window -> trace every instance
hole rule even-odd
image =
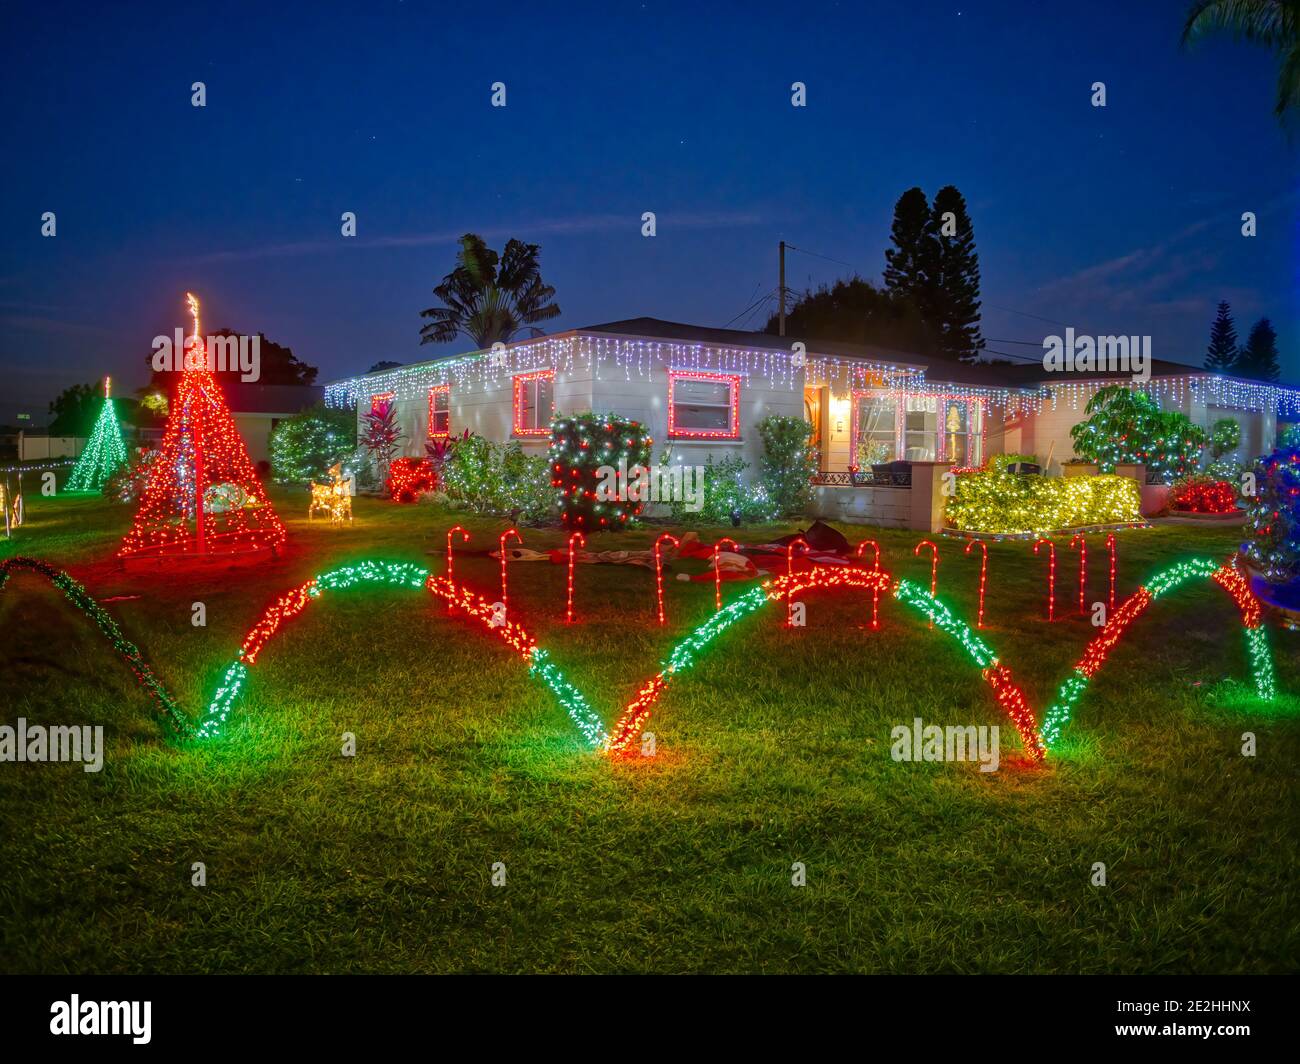
[[[904,458],[909,461],[932,461],[936,460],[937,444],[938,400],[932,397],[908,396],[905,401],[904,444]]]
[[[982,460],[983,409],[981,400],[945,399],[944,404],[944,425],[942,454],[943,460],[950,461],[963,468],[979,467]]]
[[[739,402],[740,380],[739,375],[669,371],[669,415],[668,433],[670,438],[721,439],[739,439]]]
[[[394,399],[394,393],[390,392],[388,393],[376,394],[371,397],[371,413],[381,417],[385,415],[391,407]]]
[[[516,436],[549,436],[551,419],[553,414],[553,390],[554,370],[546,370],[513,377],[514,396],[513,403],[513,431]]]
[[[447,439],[450,434],[450,385],[439,385],[429,388],[429,421],[428,436],[433,439]]]
[[[897,430],[898,397],[889,393],[854,392],[851,420],[851,435],[854,445],[849,464],[854,469],[868,469],[871,465],[887,463],[898,458]]]
[[[983,411],[982,400],[933,396],[903,395],[888,392],[853,391],[851,437],[853,443],[850,467],[864,469],[900,458],[907,461],[950,461],[961,467],[976,467],[982,462]]]

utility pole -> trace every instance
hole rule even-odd
[[[786,297],[785,272],[785,257],[786,243],[782,240],[779,244],[779,336],[785,337],[785,319]]]

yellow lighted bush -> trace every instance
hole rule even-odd
[[[1010,535],[1047,532],[1079,527],[1140,521],[1140,490],[1135,480],[1115,475],[1063,478],[1038,475],[1020,475],[987,469],[956,475],[954,494],[946,501],[945,516],[948,526],[957,530]]]

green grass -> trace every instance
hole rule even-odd
[[[740,622],[665,691],[650,721],[658,756],[613,762],[586,751],[567,716],[512,652],[419,591],[341,591],[312,606],[267,645],[223,740],[187,750],[168,743],[146,697],[91,624],[37,577],[19,573],[0,594],[0,652],[8,697],[2,721],[105,724],[108,753],[100,775],[67,765],[0,764],[0,967],[9,972],[639,971],[746,972],[1270,972],[1294,970],[1300,955],[1296,767],[1300,760],[1300,633],[1272,631],[1283,698],[1263,706],[1250,693],[1241,628],[1229,597],[1203,581],[1154,603],[1081,699],[1061,750],[1041,769],[1020,762],[1017,738],[962,650],[886,597],[880,633],[862,630],[870,599],[856,594],[808,596],[808,628],[786,630],[780,606]],[[440,568],[445,529],[459,521],[474,533],[470,547],[494,545],[503,523],[361,499],[352,529],[305,522],[305,497],[273,495],[292,537],[287,556],[247,571],[117,571],[110,559],[131,512],[94,499],[30,499],[29,522],[4,548],[64,565],[96,595],[111,610],[182,704],[196,716],[260,612],[283,590],[341,561],[384,557]],[[655,625],[652,573],[613,565],[578,569],[578,625],[564,626],[564,568],[541,563],[511,566],[511,608],[610,723],[674,642],[712,612],[713,583],[667,583],[669,626]],[[1076,558],[1061,547],[1058,623],[1044,624],[1044,562],[1021,543],[992,546],[986,637],[1042,713],[1095,629],[1072,613]],[[966,765],[893,763],[889,729],[920,715],[928,722],[1001,725],[1003,769],[989,775]],[[1236,544],[1233,531],[1171,527],[1120,535],[1121,596],[1166,563],[1195,554],[1225,558]],[[939,594],[973,623],[977,560],[942,540]],[[920,534],[845,527],[850,538],[879,537],[890,572],[928,584],[929,560],[911,555]],[[498,588],[497,562],[458,555],[457,574],[485,594]],[[592,549],[645,548],[658,530],[591,538]],[[1104,553],[1094,536],[1091,600],[1104,597]],[[561,546],[562,533],[524,530],[526,546]],[[1240,735],[1258,734],[1258,757],[1240,757]],[[338,756],[344,731],[357,734],[358,757]],[[208,886],[189,886],[193,861],[207,864]],[[207,628],[191,626],[191,602],[207,604]],[[1106,862],[1109,886],[1090,886],[1091,865]],[[807,887],[790,886],[794,861],[807,865]],[[493,862],[506,863],[507,886],[491,885]],[[795,526],[743,535],[754,543]]]

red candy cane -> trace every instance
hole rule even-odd
[[[503,607],[503,617],[508,616],[507,564],[506,540],[512,536],[522,545],[523,541],[520,533],[514,528],[510,528],[499,536],[501,584],[501,600]]]
[[[447,544],[447,556],[446,575],[448,582],[454,584],[453,561],[453,551],[452,540],[453,534],[459,532],[462,537],[462,543],[468,543],[470,535],[462,526],[456,525],[451,528],[446,534]]]
[[[666,540],[672,542],[674,546],[680,546],[680,541],[671,534],[663,533],[654,541],[654,557],[656,581],[657,609],[658,623],[663,626],[666,622],[663,601],[663,591],[662,564],[660,550],[661,544]]]
[[[929,547],[932,553],[932,561],[930,592],[932,599],[935,595],[937,588],[937,570],[939,563],[939,554],[937,546],[931,541],[923,540],[914,547],[914,556],[918,556],[922,547]],[[934,624],[933,615],[931,615],[929,628],[933,628]]]
[[[874,561],[873,572],[879,572],[881,552],[878,542],[871,540],[860,541],[855,550],[855,557],[861,557],[864,548],[869,545],[874,548]],[[878,614],[879,588],[873,588],[872,616],[871,629],[879,629]]]
[[[1106,543],[1109,554],[1109,586],[1108,615],[1114,611],[1116,590],[1116,562],[1117,546],[1115,537],[1113,533],[1108,533]]]
[[[446,576],[448,582],[454,586],[453,557],[452,537],[454,533],[460,532],[463,544],[469,541],[470,535],[462,526],[456,525],[446,533],[447,545],[447,553]],[[455,608],[448,599],[448,610],[451,611]]]
[[[1034,542],[1033,551],[1037,556],[1041,544],[1046,543],[1049,548],[1049,607],[1048,614],[1049,622],[1054,620],[1054,610],[1056,563],[1055,543],[1047,539],[1039,539]]]
[[[808,544],[803,537],[798,537],[787,545],[787,578],[792,577],[793,571],[793,564],[794,548],[799,545],[803,546],[805,553],[810,549]],[[793,609],[793,603],[789,602],[787,608],[787,627],[792,627]]]
[[[1069,542],[1067,549],[1073,549],[1078,544],[1080,562],[1079,571],[1079,583],[1078,602],[1080,614],[1086,614],[1087,558],[1086,541],[1082,533],[1073,535]]]
[[[722,537],[714,544],[713,553],[713,561],[715,572],[715,609],[720,610],[722,605],[721,592],[720,558],[721,546],[725,543],[737,548],[740,545],[728,537]]]
[[[972,547],[978,544],[982,550],[978,598],[977,628],[983,629],[983,622],[985,598],[988,555],[987,545],[984,541],[971,539],[967,544],[964,550],[964,554],[969,554]]]
[[[586,539],[582,532],[575,532],[569,537],[568,558],[567,593],[566,624],[573,624],[574,571],[575,557],[575,541],[580,541],[582,546],[586,547]]]

